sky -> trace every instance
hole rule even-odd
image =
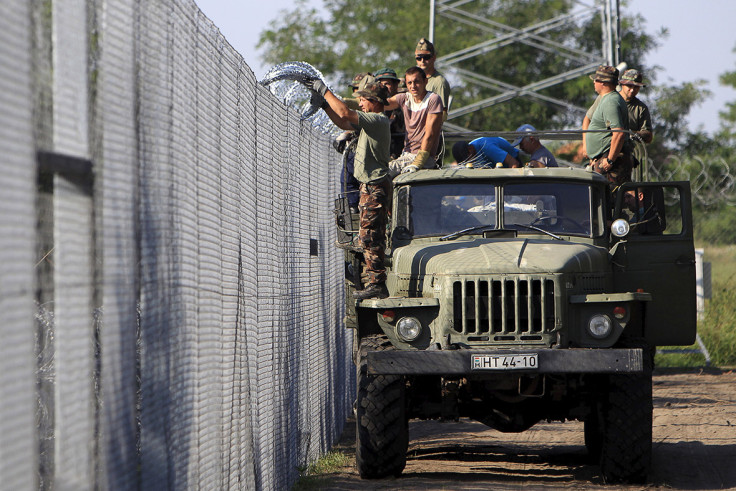
[[[718,113],[726,103],[736,101],[736,90],[721,86],[718,81],[719,74],[736,69],[736,31],[733,27],[736,16],[736,0],[629,0],[622,10],[623,14],[639,13],[645,18],[648,32],[655,33],[662,27],[668,27],[670,34],[661,47],[650,51],[645,62],[648,66],[657,65],[662,67],[657,78],[659,83],[678,84],[703,79],[708,81],[708,89],[713,92],[713,96],[690,113],[688,124],[691,130],[701,129],[711,133],[718,129]],[[295,0],[195,0],[199,7],[217,26],[233,47],[239,51],[258,79],[262,78],[270,67],[262,65],[256,45],[262,31],[266,29],[272,20],[283,17],[283,9],[290,10],[295,7]],[[322,0],[308,0],[307,4],[319,9],[322,5]],[[643,88],[638,97],[647,102],[647,88]]]

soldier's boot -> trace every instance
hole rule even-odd
[[[362,290],[355,291],[353,294],[353,298],[359,300],[374,298],[384,298],[388,297],[388,292],[387,288],[384,283],[378,283],[376,284],[370,284]]]

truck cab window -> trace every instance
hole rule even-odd
[[[595,206],[595,213],[589,185],[550,182],[548,183],[509,183],[504,186],[504,199],[503,222],[504,228],[517,228],[525,233],[539,233],[527,228],[530,226],[539,228],[549,232],[576,235],[590,236],[594,233],[599,236],[600,230],[593,230],[593,223],[600,228],[600,221],[597,216],[599,206]]]

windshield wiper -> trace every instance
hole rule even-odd
[[[558,240],[564,240],[562,237],[553,233],[536,226],[532,225],[519,224],[517,223],[512,225],[513,226],[517,226],[541,232],[550,236]]]
[[[495,225],[480,225],[460,230],[439,238],[440,241],[445,241],[449,240],[478,231],[491,228],[491,229],[495,228]]]

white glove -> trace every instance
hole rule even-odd
[[[403,174],[406,173],[411,173],[416,172],[418,171],[418,167],[416,165],[412,164],[410,164],[403,169],[401,173]]]

